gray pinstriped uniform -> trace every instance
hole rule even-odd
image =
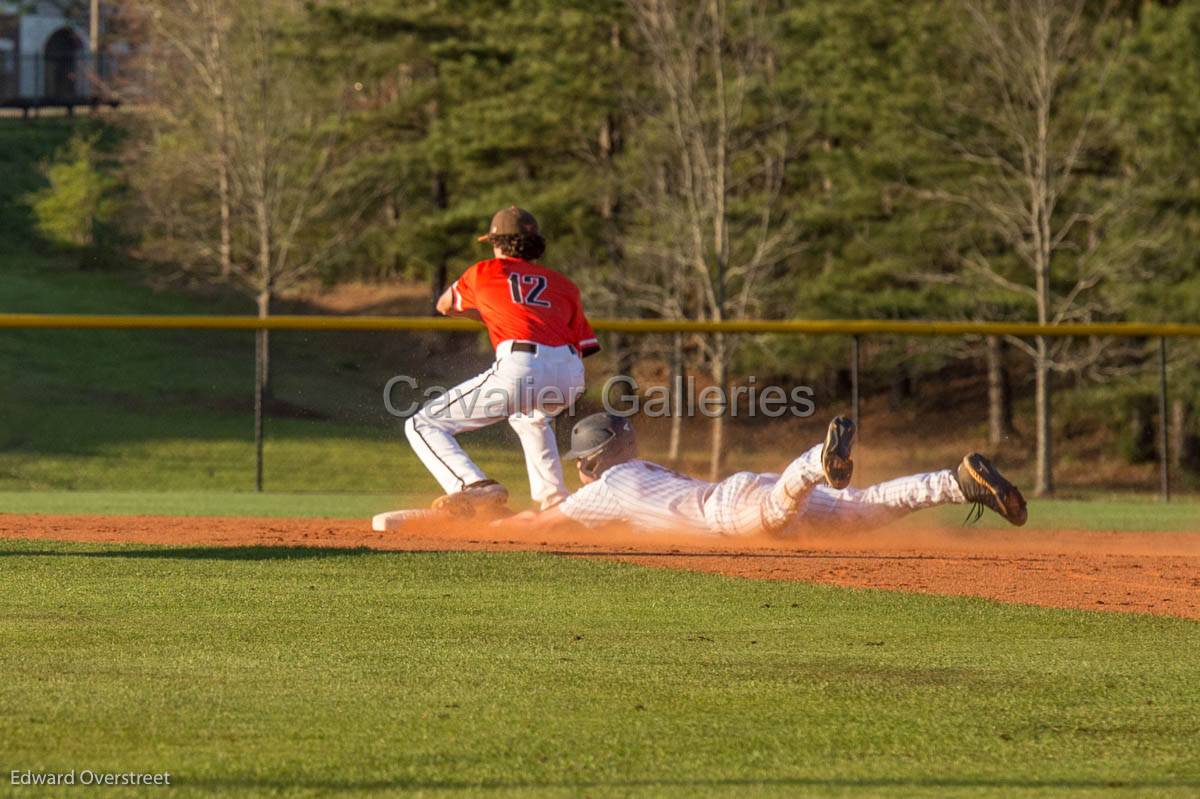
[[[565,516],[588,527],[623,522],[642,529],[682,531],[710,535],[749,535],[761,533],[790,533],[804,527],[865,529],[879,526],[910,512],[940,504],[965,502],[952,470],[903,477],[863,489],[835,490],[826,485],[820,464],[821,446],[817,445],[792,462],[781,475],[740,472],[716,484],[691,478],[643,460],[632,461],[607,469],[596,482],[586,485],[557,507]]]

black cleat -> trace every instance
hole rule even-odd
[[[482,480],[467,486],[460,492],[445,495],[434,501],[431,508],[457,518],[470,518],[479,513],[487,515],[497,515],[503,513],[509,496],[507,490],[495,480]]]
[[[853,421],[847,417],[839,416],[832,420],[829,426],[822,450],[821,459],[822,467],[828,484],[835,489],[843,489],[849,485],[853,471],[853,463],[851,453],[856,429]]]
[[[956,471],[957,481],[968,502],[975,503],[974,519],[968,516],[969,521],[977,520],[982,514],[982,508],[987,507],[1015,526],[1023,526],[1027,520],[1027,509],[1026,502],[1020,491],[1001,474],[986,457],[979,453],[969,453],[962,461]]]

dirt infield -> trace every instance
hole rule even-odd
[[[550,552],[564,556],[602,557],[654,567],[683,569],[762,579],[793,580],[944,595],[965,595],[1052,607],[1145,613],[1200,619],[1200,534],[895,529],[859,534],[799,538],[795,541],[711,539],[614,531],[523,538],[496,534],[481,526],[396,533],[373,533],[367,520],[333,520],[206,517],[0,515],[0,538],[13,539],[207,546],[271,546],[360,547],[399,551],[477,550]]]

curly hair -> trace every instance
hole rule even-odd
[[[545,241],[540,234],[520,233],[522,234],[500,234],[490,236],[488,240],[494,247],[498,247],[504,256],[530,261],[534,261],[540,258],[545,252]]]

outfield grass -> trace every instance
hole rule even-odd
[[[366,519],[378,512],[406,507],[420,507],[428,498],[429,491],[399,491],[368,493],[265,493],[191,490],[169,491],[120,491],[98,490],[74,491],[0,491],[0,512],[47,514],[86,514],[348,518]],[[1200,532],[1200,502],[1184,500],[1166,505],[1148,500],[1121,499],[1100,499],[1091,502],[1079,501],[1036,500],[1031,503],[1028,529],[1088,531]],[[962,524],[967,510],[963,505],[916,513],[900,524],[957,526]],[[526,501],[520,493],[526,481],[519,464],[511,463],[508,470],[515,496],[513,505],[521,505]],[[985,529],[1008,529],[1008,524],[988,513],[978,524]]]
[[[0,331],[0,489],[243,490],[253,488],[252,346],[249,334],[142,331]],[[266,419],[266,486],[275,491],[405,491],[429,494],[437,488],[405,442],[400,419],[387,416],[381,392],[389,373],[411,372],[403,362],[358,364],[339,342],[326,338],[317,343],[295,334],[273,336],[273,386],[288,415],[308,414],[312,418],[292,418],[276,413]],[[31,254],[26,262],[11,253],[0,255],[0,309],[102,312],[202,312],[214,309],[130,286],[122,276],[70,273]],[[524,471],[515,435],[503,426],[471,436],[467,447],[501,477]],[[15,300],[10,272],[39,286],[37,304]],[[457,379],[487,361],[467,352],[448,372]],[[60,289],[81,282],[95,285],[80,298]]]
[[[6,578],[0,585],[0,735],[5,783],[11,770],[171,771],[174,795],[228,794],[277,796],[399,794],[466,796],[713,796],[722,795],[939,797],[1194,796],[1200,791],[1200,624],[1173,619],[1039,609],[988,602],[734,579],[532,554],[390,554],[294,549],[174,549],[7,542],[0,544]]]
[[[277,493],[182,491],[0,491],[0,510],[10,513],[46,514],[168,515],[177,516],[248,516],[294,518],[359,518],[365,520],[377,513],[408,507],[419,507],[418,498],[401,493],[289,494]]]
[[[1200,502],[1194,497],[1179,498],[1169,503],[1163,503],[1155,498],[1115,497],[1101,495],[1089,500],[1031,500],[1029,504],[1029,519],[1027,527],[1031,529],[1105,532],[1110,531],[1167,531],[1200,533]],[[933,519],[945,524],[961,524],[966,514],[966,509],[961,506],[948,506],[923,514],[914,514],[910,519],[914,524]],[[984,528],[1007,528],[1008,524],[994,514],[985,514],[978,524]]]
[[[37,453],[17,446],[0,452],[0,491],[82,491],[233,492],[254,490],[254,450],[252,442],[235,436],[248,426],[246,420],[195,419],[182,414],[126,418],[139,427],[123,439],[97,440],[113,433],[110,427],[75,443],[73,451],[44,450],[46,439],[38,439]],[[277,432],[265,443],[265,488],[277,492],[388,492],[411,500],[426,499],[439,493],[437,484],[414,455],[400,429],[389,439],[365,430],[341,427],[313,431],[307,422],[283,422],[273,426]],[[493,437],[471,437],[464,442],[469,452],[487,467],[492,476],[508,482],[518,495],[528,483],[520,448]],[[226,437],[218,433],[222,426],[229,431]]]

